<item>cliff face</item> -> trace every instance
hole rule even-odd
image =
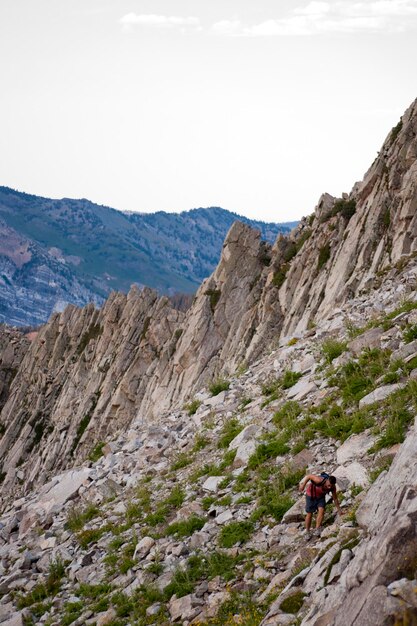
[[[24,358],[11,387],[10,395],[0,417],[5,432],[0,442],[0,457],[5,478],[4,490],[27,489],[35,482],[42,482],[52,473],[85,457],[96,444],[125,429],[136,417],[146,422],[163,419],[164,412],[178,408],[205,384],[220,374],[230,374],[278,344],[280,338],[301,332],[327,316],[354,296],[379,284],[386,273],[395,271],[395,265],[412,258],[416,248],[417,168],[417,101],[405,114],[400,125],[391,131],[379,155],[361,183],[355,185],[350,195],[338,200],[326,194],[321,198],[314,215],[304,220],[289,238],[279,237],[273,246],[261,241],[259,233],[237,221],[231,228],[224,244],[220,261],[212,276],[203,282],[190,309],[185,314],[174,309],[166,298],[160,298],[148,288],[141,292],[133,288],[127,296],[113,293],[100,311],[89,305],[82,310],[71,306],[55,316],[41,331]]]
[[[417,246],[417,100],[406,112],[401,121],[389,134],[380,152],[361,183],[356,183],[350,194],[339,201],[327,194],[323,195],[316,208],[312,225],[305,219],[294,236],[294,242],[300,244],[306,239],[301,249],[291,262],[279,296],[285,319],[282,333],[289,334],[306,328],[308,323],[328,315],[335,306],[339,306],[354,295],[378,285],[383,275],[404,258],[415,253]],[[281,268],[284,260],[276,254],[276,265]]]

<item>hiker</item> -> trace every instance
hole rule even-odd
[[[323,521],[326,503],[325,498],[326,494],[331,493],[334,502],[339,515],[342,515],[342,513],[336,492],[336,478],[324,472],[320,476],[308,474],[299,484],[299,491],[303,492],[307,484],[306,497],[306,512],[305,525],[306,533],[309,534],[311,526],[313,513],[317,513],[316,524],[316,528],[315,532],[319,534],[321,525]]]

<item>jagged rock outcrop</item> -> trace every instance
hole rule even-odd
[[[20,331],[6,326],[0,325],[0,410],[2,409],[8,397],[10,386],[17,373],[24,356],[30,345],[30,340],[27,335],[23,335]]]
[[[74,461],[75,453],[88,454],[97,441],[106,441],[109,435],[127,426],[134,417],[157,365],[168,359],[177,339],[175,331],[184,314],[172,308],[167,298],[158,298],[156,293],[148,289],[141,291],[133,288],[128,295],[113,293],[100,311],[91,304],[80,310],[71,305],[61,314],[57,314],[39,332],[16,375],[11,392],[2,413],[2,423],[5,431],[0,443],[0,456],[4,461],[3,466],[4,480],[3,489],[22,478],[24,464],[25,485],[29,487],[35,482],[42,482],[47,476]]]
[[[405,113],[400,122],[389,134],[380,152],[361,183],[356,183],[350,194],[339,201],[324,193],[318,204],[311,225],[309,218],[303,221],[294,237],[295,247],[302,246],[289,265],[284,283],[280,291],[280,301],[284,317],[283,334],[289,334],[306,328],[308,324],[329,314],[331,310],[364,289],[369,289],[378,284],[380,277],[407,256],[414,254],[417,246],[417,100]],[[286,263],[278,256],[274,259],[278,267]]]

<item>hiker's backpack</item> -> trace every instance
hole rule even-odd
[[[315,488],[324,485],[325,481],[330,478],[330,475],[326,472],[321,472],[319,476],[323,479],[318,484],[311,480],[312,487],[311,494],[312,492],[312,497],[316,497],[316,492]]]

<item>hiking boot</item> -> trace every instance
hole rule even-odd
[[[321,535],[322,530],[321,528],[318,528],[314,529],[312,533],[314,537],[320,537]]]

